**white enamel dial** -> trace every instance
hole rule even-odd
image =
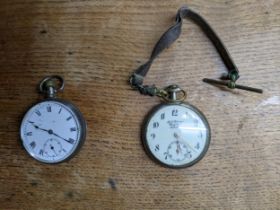
[[[161,163],[170,167],[186,167],[192,165],[202,158],[206,152],[208,148],[210,140],[210,129],[207,120],[201,113],[201,112],[191,105],[183,104],[171,104],[167,105],[163,105],[156,109],[149,117],[147,121],[143,140],[145,147],[152,156]]]
[[[85,124],[81,120],[81,116],[76,112],[74,106],[58,100],[48,100],[37,104],[30,109],[28,111],[24,117],[22,122],[20,132],[22,141],[24,147],[30,155],[41,162],[50,163],[57,163],[69,158],[81,145],[83,138],[85,130]]]

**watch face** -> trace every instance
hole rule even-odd
[[[51,99],[39,103],[32,107],[25,115],[21,124],[20,133],[23,144],[24,147],[33,158],[45,163],[58,163],[66,160],[70,158],[78,151],[85,139],[86,131],[86,123],[78,109],[68,102],[56,99]]]
[[[191,105],[187,104],[166,104],[155,107],[146,120],[142,134],[143,145],[150,156],[158,162],[165,166],[173,168],[181,168],[191,166],[200,160],[205,154],[209,146],[210,140],[210,127],[205,117],[198,109]]]

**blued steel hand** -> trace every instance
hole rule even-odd
[[[33,125],[35,129],[38,129],[44,131],[49,132],[49,130],[41,128],[38,126],[34,124],[35,123],[31,121],[27,121]]]
[[[62,137],[55,133],[51,130],[49,131],[52,131],[52,135],[56,136],[56,137],[60,138],[69,143],[70,143],[70,141]]]
[[[70,143],[70,141],[62,137],[55,133],[54,133],[52,129],[47,129],[41,128],[38,126],[33,123],[35,122],[27,121],[30,123],[36,128],[34,129],[38,129],[44,131],[49,133],[47,134],[53,135],[61,139],[62,139],[67,142]]]
[[[189,143],[181,139],[181,137],[176,133],[174,133],[174,137],[179,141],[180,140],[186,144],[189,148],[195,152],[197,152]]]
[[[53,145],[50,144],[50,147],[52,151],[53,151],[56,156],[58,156],[55,150]]]

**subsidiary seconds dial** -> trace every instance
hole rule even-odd
[[[181,104],[165,104],[157,106],[150,114],[147,119],[142,134],[142,140],[145,148],[149,155],[158,162],[165,166],[173,168],[179,168],[191,166],[200,160],[205,154],[209,146],[210,138],[210,128],[206,119],[198,109],[189,104],[179,103]]]

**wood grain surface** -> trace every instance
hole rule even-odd
[[[157,1],[153,0],[106,0],[102,1],[86,0],[0,0],[0,188],[0,209],[161,209],[261,209],[280,209],[280,75],[280,0],[192,0]],[[207,19],[226,45],[240,70],[241,76],[238,83],[265,89],[262,95],[239,90],[229,91],[205,84],[201,81],[204,77],[217,78],[226,70],[214,48],[199,28],[190,21],[184,21],[183,32],[179,40],[156,60],[146,80],[147,84],[155,83],[159,86],[177,83],[188,92],[188,101],[199,108],[207,117],[212,129],[212,141],[208,152],[204,159],[194,166],[183,170],[175,170],[164,168],[150,160],[143,150],[140,139],[140,129],[142,121],[149,110],[161,101],[157,98],[152,98],[131,90],[127,83],[130,73],[147,59],[154,45],[161,35],[173,22],[177,9],[185,3]],[[88,134],[86,142],[79,154],[69,162],[52,166],[41,164],[30,158],[21,146],[19,136],[19,127],[21,119],[28,107],[42,98],[36,91],[37,84],[44,76],[58,74],[64,77],[66,81],[65,91],[60,97],[71,101],[79,107],[88,122]]]

